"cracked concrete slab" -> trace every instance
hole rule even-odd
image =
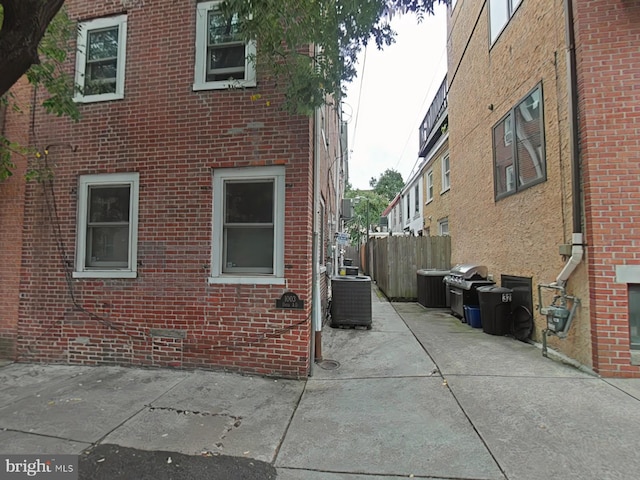
[[[615,387],[623,391],[637,400],[640,400],[640,378],[620,378],[616,379],[606,379],[606,382]]]
[[[0,427],[68,439],[78,442],[95,442],[140,410],[144,404],[149,403],[184,379],[186,373],[178,371],[131,369],[119,367],[100,367],[86,370],[79,369],[79,374],[52,384],[42,391],[21,398],[0,409]]]
[[[172,409],[147,409],[106,437],[103,442],[145,450],[166,450],[189,454],[217,453],[223,449],[226,435],[231,431],[238,420],[232,417],[217,414],[209,415],[202,415],[184,412],[179,413]]]
[[[542,356],[541,351],[533,345],[516,340],[510,337],[489,335],[462,322],[444,310],[436,310],[424,309],[419,303],[393,304],[399,314],[442,370],[443,376],[460,374],[469,375],[529,376],[571,377],[594,378],[572,367]]]
[[[388,332],[371,330],[339,329],[326,329],[323,333],[323,358],[339,362],[339,368],[327,370],[322,368],[321,364],[314,369],[314,378],[322,379],[337,378],[361,378],[403,376],[429,376],[436,366],[430,359],[405,325],[403,331]]]
[[[316,471],[293,469],[279,468],[277,469],[278,477],[277,475],[278,480],[298,480],[302,479],[307,480],[396,480],[407,479],[407,476],[395,476],[365,475],[341,473],[320,472]],[[447,479],[432,477],[427,477],[431,480],[447,480]]]
[[[628,479],[637,478],[640,467],[638,452],[640,425],[640,411],[637,400],[597,378],[530,378],[452,376],[447,378],[451,389],[509,479],[528,480],[550,479],[577,480]]]
[[[0,407],[2,407],[26,397],[32,396],[49,389],[53,388],[62,381],[70,379],[82,374],[90,372],[93,367],[82,367],[62,365],[27,364],[18,364],[14,363],[0,368]]]
[[[440,378],[406,378],[351,379],[347,381],[323,380],[310,380],[286,436],[275,463],[276,468],[294,468],[341,473],[406,476],[410,475],[451,478],[504,479],[501,472]]]
[[[142,449],[154,449],[156,444],[184,453],[199,454],[204,450],[227,455],[246,456],[271,463],[278,448],[304,388],[305,381],[274,379],[234,375],[216,372],[191,372],[190,376],[176,388],[152,403],[153,411],[145,410],[107,437],[104,442]],[[178,413],[177,410],[201,413],[186,415]],[[168,433],[167,437],[157,438],[162,432]]]
[[[2,454],[6,455],[21,454],[79,454],[91,445],[90,443],[80,442],[53,437],[45,436],[29,433],[4,430],[0,430],[0,443]]]

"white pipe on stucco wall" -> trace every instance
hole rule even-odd
[[[582,260],[584,252],[583,247],[583,238],[582,233],[572,233],[572,254],[565,266],[556,279],[554,283],[563,288],[566,284],[568,279]]]

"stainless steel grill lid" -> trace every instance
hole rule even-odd
[[[483,279],[487,278],[488,270],[486,266],[474,264],[457,264],[452,268],[450,272],[452,276],[457,276],[461,277],[466,280],[479,277]]]

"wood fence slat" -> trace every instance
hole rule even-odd
[[[370,273],[380,289],[388,298],[396,300],[417,300],[417,269],[451,269],[451,242],[449,236],[435,237],[388,236],[380,238],[370,238],[369,243],[370,258],[372,267]]]

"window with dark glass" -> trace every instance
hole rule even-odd
[[[539,85],[520,102],[493,127],[494,171],[495,193],[496,200],[546,180],[546,163],[544,147],[544,134],[542,104],[542,89]]]
[[[228,15],[220,10],[221,1],[197,2],[196,31],[196,40],[194,90],[220,89],[232,86],[239,87],[251,87],[256,85],[255,65],[256,41],[243,39],[242,31],[242,19],[237,15]]]
[[[227,180],[224,184],[225,203],[223,250],[223,273],[232,272],[242,272],[273,273],[274,267],[274,180],[243,181]]]
[[[96,186],[89,186],[88,197],[89,204],[88,209],[86,255],[85,266],[90,267],[127,267],[129,259],[129,231],[130,185],[116,186]]]
[[[628,287],[629,319],[631,348],[635,350],[640,350],[640,284],[629,284]]]
[[[78,189],[78,205],[76,255],[76,267],[73,273],[74,278],[135,278],[137,265],[137,234],[138,212],[139,173],[123,173],[85,175],[79,176]]]
[[[206,82],[219,81],[233,79],[245,79],[245,44],[240,35],[237,15],[226,17],[217,9],[208,11],[207,23],[208,27],[207,38],[207,61]]]
[[[124,98],[124,79],[126,44],[126,36],[127,18],[125,14],[120,16],[100,18],[80,23],[78,29],[75,81],[77,87],[74,98],[77,102],[89,102],[113,100]]]
[[[87,35],[87,50],[85,74],[85,82],[84,95],[91,95],[116,92],[119,26],[115,26],[111,28],[99,30],[89,31]]]

